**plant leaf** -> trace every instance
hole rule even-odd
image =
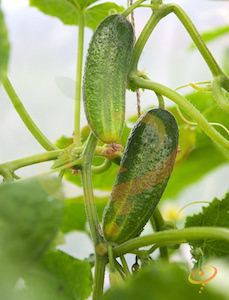
[[[211,226],[224,227],[229,228],[229,193],[227,193],[223,199],[219,201],[216,197],[207,207],[203,207],[201,213],[190,216],[186,218],[185,227],[200,226]],[[223,241],[201,240],[197,240],[195,241],[191,241],[190,244],[192,246],[201,248],[205,256],[218,256],[220,257],[229,255],[229,243]]]
[[[30,6],[32,6],[36,7],[42,12],[48,15],[59,18],[64,24],[71,25],[77,25],[78,23],[78,18],[77,9],[76,5],[73,0],[48,0],[50,1],[44,0],[30,0]]]
[[[69,25],[78,25],[78,13],[82,14],[85,9],[85,25],[90,28],[94,30],[102,20],[106,17],[111,13],[116,13],[121,12],[124,8],[115,4],[111,2],[97,5],[90,7],[89,6],[98,1],[92,0],[49,0],[50,1],[44,0],[30,0],[30,5],[38,8],[42,12],[51,16],[59,18],[64,24]]]
[[[9,45],[7,30],[4,19],[4,17],[3,13],[1,9],[1,1],[0,4],[0,84],[7,73],[7,69],[9,57],[10,43]]]
[[[1,264],[0,281],[0,285],[10,278],[15,279],[32,263],[42,255],[46,251],[58,232],[62,219],[64,204],[62,200],[51,195],[54,193],[60,197],[60,183],[52,178],[42,177],[31,180],[12,183],[7,183],[0,185],[0,258]]]
[[[90,295],[92,287],[92,277],[90,264],[86,261],[82,261],[71,256],[59,250],[55,250],[47,253],[41,259],[28,273],[24,278],[27,288],[27,295],[29,295],[28,299],[33,300],[48,300],[52,299],[59,300],[71,300],[86,299]]]
[[[175,198],[177,194],[181,192],[185,188],[201,179],[207,174],[212,171],[217,167],[227,162],[227,160],[223,154],[213,145],[208,146],[194,149],[191,153],[187,160],[174,171],[171,176],[165,191],[163,195],[163,199],[170,198]]]
[[[64,215],[61,227],[62,232],[66,233],[71,231],[78,230],[85,231],[86,229],[86,224],[87,220],[86,215],[84,203],[84,196],[80,196],[76,198],[66,199],[65,204],[65,208]],[[94,198],[100,222],[102,220],[102,216],[104,208],[108,200],[108,197],[103,197],[103,198],[96,197]]]
[[[210,300],[220,299],[221,300],[226,300],[226,298],[220,293],[209,288],[205,289],[200,296],[199,291],[200,287],[195,284],[191,284],[188,280],[188,268],[184,265],[172,263],[168,264],[156,263],[154,262],[143,268],[128,281],[118,286],[114,286],[105,293],[104,300],[137,300],[141,299],[148,300],[163,300],[167,299],[172,300],[182,299],[191,300],[195,299]]]

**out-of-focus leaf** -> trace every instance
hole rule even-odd
[[[147,300],[167,300],[165,299],[174,300],[182,299],[191,300],[195,299],[210,300],[216,300],[214,299],[227,300],[220,292],[212,291],[209,287],[204,290],[202,294],[199,294],[200,287],[195,284],[191,284],[188,280],[189,273],[186,266],[173,263],[173,264],[152,263],[142,269],[128,281],[125,284],[111,288],[105,293],[104,300],[140,300],[138,299]]]
[[[0,84],[7,72],[7,69],[9,57],[10,44],[9,46],[8,36],[3,13],[1,9],[1,1],[0,4]]]
[[[173,172],[163,195],[163,199],[169,198],[173,198],[180,192],[185,188],[201,179],[207,174],[212,171],[217,167],[227,162],[227,160],[224,155],[220,152],[218,150],[214,145],[210,145],[202,148],[197,148],[193,150],[187,160]]]
[[[41,177],[32,180],[12,183],[2,184],[0,187],[0,260],[1,262],[0,283],[4,283],[6,277],[11,277],[12,273],[15,278],[26,269],[26,267],[41,256],[48,248],[50,244],[55,237],[59,229],[62,219],[64,207],[64,202],[51,195],[56,192],[56,195],[61,196],[60,189],[60,183],[53,178]],[[51,194],[48,192],[50,187]]]
[[[98,25],[103,19],[111,14],[117,14],[123,11],[124,9],[124,7],[116,5],[115,3],[101,3],[103,4],[96,5],[88,8],[85,13],[85,22],[86,26],[94,30],[96,29]]]
[[[229,34],[229,25],[224,25],[217,28],[214,28],[210,30],[206,31],[201,34],[202,39],[206,42],[209,42],[223,36],[223,35],[228,34]],[[190,50],[191,50],[195,49],[195,45],[192,43],[190,46]]]
[[[229,193],[227,193],[223,199],[219,201],[216,197],[207,207],[202,207],[202,212],[186,218],[185,227],[202,226],[213,226],[224,227],[229,228]],[[229,243],[224,241],[200,240],[190,241],[190,245],[196,247],[201,247],[202,251],[205,256],[218,256],[220,257],[225,256],[229,256]]]
[[[55,144],[58,148],[63,149],[69,146],[73,143],[73,138],[70,138],[65,136],[61,136],[55,143]]]
[[[72,231],[76,230],[85,231],[86,229],[86,222],[87,220],[85,211],[84,200],[83,196],[80,196],[76,198],[66,199],[65,204],[65,208],[64,215],[61,227],[62,232],[66,233]],[[108,197],[98,198],[100,197],[95,197],[95,202],[100,222],[102,220],[102,216],[104,208],[108,200]]]
[[[27,300],[48,300],[52,299],[59,300],[71,300],[86,299],[90,295],[92,287],[92,277],[90,264],[86,261],[82,261],[71,256],[59,250],[55,250],[47,253],[28,273],[24,278],[27,288],[26,294],[29,296]]]
[[[181,125],[179,129],[179,151],[180,151],[177,155],[175,164],[175,168],[176,168],[182,164],[188,157],[192,151],[195,145],[196,141],[196,131],[194,127],[193,126],[185,125]]]
[[[95,30],[99,23],[105,18],[109,15],[121,12],[124,8],[112,2],[100,4],[99,5],[91,6],[90,5],[98,1],[93,0],[88,0],[90,1],[80,0],[75,1],[73,0],[30,0],[30,5],[36,7],[41,11],[46,14],[59,18],[64,24],[69,25],[78,25],[78,13],[84,13],[85,21],[85,25],[93,30]]]

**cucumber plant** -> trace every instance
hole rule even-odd
[[[184,221],[185,225],[178,223],[181,212],[189,205],[203,203],[202,199],[187,204],[167,220],[160,210],[160,202],[174,198],[186,187],[220,165],[228,163],[229,155],[229,127],[228,108],[229,78],[217,62],[189,17],[179,5],[170,3],[164,4],[162,0],[129,0],[126,8],[112,2],[99,3],[95,0],[90,1],[74,0],[46,1],[30,0],[30,5],[49,15],[57,17],[65,24],[78,26],[78,43],[75,96],[75,113],[73,137],[62,137],[54,143],[49,140],[34,122],[21,101],[7,75],[10,45],[4,17],[0,1],[0,81],[18,114],[30,132],[46,152],[6,162],[0,163],[0,173],[2,180],[0,187],[0,290],[2,299],[36,300],[41,299],[87,299],[92,294],[92,300],[108,299],[192,299],[202,292],[203,299],[227,299],[228,294],[223,290],[202,289],[217,273],[215,266],[208,266],[208,258],[228,258],[229,252],[229,192],[221,200],[215,199],[197,215],[190,216]],[[174,90],[150,79],[146,72],[139,70],[138,63],[144,48],[153,31],[170,13],[174,14],[182,24],[205,61],[212,75],[209,81],[185,84]],[[66,234],[77,230],[88,232],[94,247],[94,253],[83,260],[73,257],[60,248]],[[49,172],[33,178],[21,178],[16,174],[19,169],[49,161],[54,162]],[[127,88],[138,95],[138,114],[125,119],[125,96]],[[182,243],[188,244],[194,263],[193,269],[188,272],[187,259],[182,264],[171,262],[173,253],[179,254]],[[138,89],[154,91],[158,102],[141,113]],[[134,12],[140,7],[152,14],[136,39]],[[67,198],[61,189],[67,181],[83,187],[83,195],[73,198]],[[83,67],[84,39],[85,26],[94,30],[88,49],[86,60]],[[88,125],[81,128],[80,119],[81,97],[83,101]],[[103,292],[105,270],[109,271],[110,287],[107,293]],[[181,88],[189,86],[198,91],[185,96],[180,93]],[[94,197],[94,189],[105,190],[110,194],[105,197]],[[132,254],[132,269],[125,259],[125,254]],[[174,102],[174,106],[165,105],[164,96]],[[225,34],[227,27],[220,31]],[[143,230],[148,223],[147,232]],[[219,30],[215,36],[219,38]]]

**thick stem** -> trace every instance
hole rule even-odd
[[[63,150],[54,150],[56,151],[52,151],[44,153],[34,155],[30,156],[24,158],[11,161],[0,164],[0,174],[2,169],[7,169],[11,171],[15,171],[18,169],[31,165],[57,159],[60,154],[61,154]]]
[[[102,298],[103,292],[104,279],[106,262],[107,262],[107,257],[103,256],[96,255],[95,267],[94,280],[93,296],[92,299],[95,300],[99,300]]]
[[[212,227],[191,227],[183,229],[177,230],[167,230],[163,231],[150,235],[148,235],[132,239],[122,244],[117,246],[113,249],[113,253],[115,257],[117,257],[130,252],[139,248],[151,245],[156,243],[161,245],[165,245],[168,243],[186,243],[191,240],[205,239],[209,239],[224,240],[229,242],[229,229],[221,227]]]
[[[77,60],[76,77],[75,98],[75,110],[74,131],[74,143],[77,145],[81,144],[80,143],[80,121],[81,101],[81,92],[82,72],[83,55],[84,37],[84,12],[80,11],[79,10],[78,17],[78,47]]]
[[[92,181],[91,166],[97,142],[97,140],[95,136],[91,133],[88,139],[88,141],[85,149],[83,153],[83,161],[81,173],[83,186],[84,194],[85,207],[90,228],[92,239],[95,247],[95,249],[98,244],[103,242],[103,240],[99,232],[101,230],[97,213],[95,206],[94,199]]]
[[[158,208],[156,207],[154,211],[153,216],[152,216],[155,222],[156,231],[159,232],[164,230],[164,227],[165,223],[163,218]],[[160,247],[160,255],[163,260],[168,261],[168,250],[166,246],[162,246],[164,247]]]
[[[206,135],[207,135],[217,144],[224,149],[229,150],[229,141],[226,139],[217,131],[211,126],[203,115],[184,97],[171,89],[165,86],[155,82],[148,80],[140,78],[134,73],[129,73],[129,79],[131,86],[135,86],[137,88],[149,89],[164,96],[168,98],[174,102],[179,105],[179,107],[183,109],[185,113],[190,116],[192,120],[196,122]]]
[[[49,140],[40,130],[34,122],[26,110],[15,91],[12,85],[7,77],[4,78],[3,83],[4,88],[17,112],[25,125],[31,133],[44,149],[48,150],[53,150],[57,149]]]

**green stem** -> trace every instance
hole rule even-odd
[[[165,230],[164,229],[164,227],[165,223],[163,218],[157,206],[154,211],[153,216],[152,216],[155,222],[156,230],[157,232]],[[168,250],[166,246],[162,246],[164,247],[160,247],[160,255],[163,260],[168,261]]]
[[[123,268],[115,258],[114,261],[114,262],[116,270],[119,272],[123,279],[127,278],[125,277],[125,273]]]
[[[162,10],[157,10],[156,12],[152,14],[152,15],[146,24],[141,33],[134,47],[134,48],[130,64],[130,70],[136,70],[137,68],[138,62],[140,58],[142,52],[145,46],[145,45],[149,38],[153,30],[164,15],[162,14]]]
[[[107,258],[104,256],[102,256],[96,255],[95,267],[94,280],[93,296],[92,299],[95,300],[101,300],[103,293],[104,278],[105,272],[105,267],[107,262]]]
[[[125,258],[124,255],[121,255],[120,258],[121,261],[123,266],[124,271],[126,275],[126,277],[130,277],[131,273],[130,272]]]
[[[113,250],[111,244],[108,244],[108,254],[109,260],[110,270],[111,272],[115,272],[115,266],[113,254]]]
[[[31,165],[57,159],[60,154],[61,154],[63,150],[54,150],[56,151],[51,151],[44,153],[34,155],[19,159],[7,162],[0,164],[0,172],[1,174],[1,170],[7,170],[14,171],[21,168]]]
[[[122,15],[126,17],[136,8],[142,3],[146,1],[147,0],[139,0],[137,1],[132,5],[126,9],[126,10],[121,13]]]
[[[87,218],[88,220],[91,233],[93,242],[95,247],[99,244],[103,242],[103,239],[99,233],[100,227],[99,221],[96,209],[95,207],[92,182],[91,166],[97,142],[97,140],[95,136],[91,133],[88,139],[88,141],[85,149],[82,155],[83,155],[83,161],[81,173],[84,193],[85,208],[87,213]]]
[[[159,108],[165,109],[165,105],[164,100],[162,96],[163,95],[161,95],[157,93],[156,92],[157,99],[158,97]]]
[[[107,159],[105,159],[104,163],[98,166],[92,166],[92,173],[97,174],[103,173],[104,172],[110,168],[112,164],[111,160]]]
[[[203,131],[207,135],[216,143],[220,146],[228,151],[229,149],[229,141],[223,137],[220,133],[211,126],[203,115],[184,97],[171,89],[165,86],[155,82],[148,80],[140,78],[134,73],[129,73],[129,80],[132,86],[139,88],[148,89],[160,94],[168,98],[180,106],[191,118],[191,119],[195,121]]]
[[[25,125],[31,133],[44,149],[48,150],[53,150],[57,149],[40,130],[34,122],[26,110],[15,91],[12,85],[7,77],[5,77],[3,81],[3,86],[17,112]]]
[[[220,84],[221,84],[220,80],[222,79],[220,77],[216,77],[213,79],[212,86],[212,91],[215,99],[219,107],[226,112],[229,112],[229,102],[228,98],[224,95],[223,90]]]
[[[191,227],[183,229],[177,230],[167,230],[159,232],[153,234],[135,238],[115,247],[113,251],[114,256],[117,257],[130,252],[137,249],[157,243],[161,245],[173,242],[174,243],[185,243],[191,240],[205,239],[209,239],[224,240],[229,242],[229,229],[221,227],[212,227]]]
[[[136,70],[140,56],[146,43],[148,40],[152,32],[160,20],[169,14],[173,12],[179,19],[187,31],[197,47],[207,64],[211,71],[214,76],[222,75],[223,73],[212,55],[208,49],[202,38],[197,30],[191,20],[185,12],[180,6],[172,4],[164,4],[166,5],[161,5],[159,9],[154,12],[148,21],[141,33],[135,45],[132,57],[131,64],[131,70]]]
[[[80,143],[80,126],[81,96],[81,92],[82,72],[83,55],[84,37],[84,13],[83,11],[79,11],[78,16],[78,47],[77,52],[78,50],[77,57],[76,80],[75,97],[75,110],[74,131],[74,143],[77,145],[81,144]]]

